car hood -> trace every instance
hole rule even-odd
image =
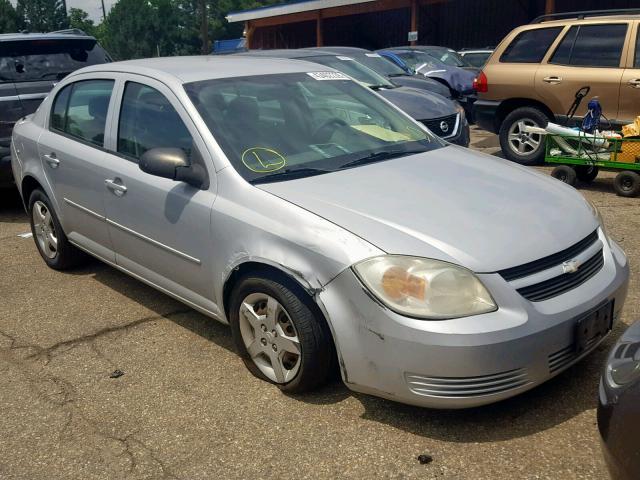
[[[388,253],[434,258],[459,264],[477,272],[493,272],[542,258],[567,248],[597,229],[598,223],[590,206],[576,190],[550,177],[494,157],[449,145],[433,151],[322,175],[295,180],[259,185],[258,187],[320,216],[348,230]]]
[[[445,97],[450,98],[451,93],[447,87],[441,82],[428,77],[417,75],[404,75],[391,77],[388,79],[398,85],[405,87],[409,87],[436,93]]]
[[[445,116],[456,114],[455,104],[450,100],[440,95],[415,88],[405,87],[398,87],[391,89],[381,89],[376,92],[382,96],[416,120],[422,120],[438,118]]]

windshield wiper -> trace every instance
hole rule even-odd
[[[368,155],[343,164],[338,168],[344,169],[371,163],[397,158],[426,152],[428,150],[401,150],[391,150],[375,152]]]
[[[370,88],[375,91],[377,91],[383,89],[391,89],[395,87],[393,85],[381,84],[375,84],[373,85],[369,85],[369,89]]]
[[[250,181],[251,184],[266,183],[274,181],[286,180],[300,178],[328,173],[332,172],[332,170],[326,170],[315,168],[306,167],[304,168],[280,170],[258,178],[254,179]]]

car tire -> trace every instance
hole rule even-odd
[[[559,165],[554,168],[551,173],[551,176],[569,185],[574,186],[576,183],[577,175],[576,170],[572,167],[565,165]]]
[[[625,197],[634,197],[640,195],[640,176],[638,173],[631,171],[623,171],[618,173],[614,179],[614,188],[617,195]]]
[[[323,316],[305,291],[285,275],[275,275],[268,272],[264,274],[250,274],[239,279],[230,297],[229,310],[229,319],[236,348],[249,371],[256,377],[276,385],[283,391],[290,393],[300,393],[316,389],[327,382],[335,368],[335,353],[329,328]]]
[[[29,198],[29,213],[31,230],[38,251],[45,262],[51,268],[57,270],[66,270],[80,265],[86,261],[87,256],[69,242],[48,197],[42,190],[36,189],[31,194]]]
[[[517,163],[524,165],[533,165],[541,163],[543,159],[545,150],[543,135],[528,133],[523,131],[523,126],[533,126],[541,128],[545,128],[549,120],[545,113],[534,107],[522,107],[516,109],[507,115],[500,126],[499,135],[500,144],[505,158]]]
[[[576,175],[578,180],[584,183],[590,183],[594,181],[598,175],[599,171],[598,167],[592,166],[576,166],[575,169]]]

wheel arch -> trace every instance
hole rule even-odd
[[[496,112],[495,121],[495,131],[499,132],[504,120],[510,113],[519,108],[526,107],[531,107],[539,109],[542,112],[548,117],[549,121],[554,121],[555,116],[551,110],[543,103],[537,100],[528,98],[511,98],[513,99],[506,100],[501,103]]]
[[[302,291],[307,295],[309,302],[315,313],[323,319],[329,330],[334,350],[342,377],[346,378],[346,373],[339,346],[332,323],[329,319],[324,306],[317,295],[319,289],[312,287],[299,272],[295,272],[280,265],[275,265],[265,260],[248,260],[238,264],[229,272],[224,282],[222,292],[222,310],[228,323],[229,320],[229,305],[232,293],[239,280],[244,276],[250,273],[255,273],[270,274],[284,278],[292,282]]]
[[[36,178],[31,175],[25,175],[21,182],[20,188],[23,205],[26,211],[28,211],[28,207],[29,199],[34,190],[39,189],[45,191],[43,186]]]

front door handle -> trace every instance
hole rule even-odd
[[[628,81],[628,85],[632,87],[633,88],[640,88],[640,79],[632,79]]]
[[[112,180],[110,179],[106,179],[105,182],[106,187],[112,191],[116,196],[123,196],[127,191],[127,187],[120,183],[122,181],[118,178]]]
[[[558,84],[562,82],[562,77],[554,76],[548,76],[543,78],[543,81],[547,83],[554,84]]]
[[[53,152],[49,154],[44,154],[43,156],[50,167],[54,169],[58,167],[60,163],[60,159],[57,159],[56,154]]]

